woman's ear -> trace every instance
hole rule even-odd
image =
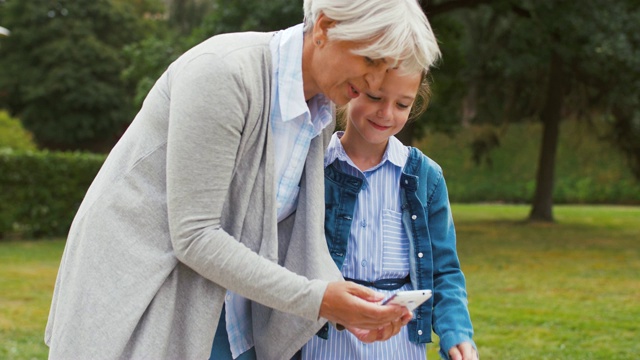
[[[328,39],[327,33],[329,29],[336,25],[336,21],[327,17],[324,13],[320,13],[314,25],[313,32],[313,41],[316,45],[321,47],[325,45]]]

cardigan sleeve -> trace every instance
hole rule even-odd
[[[170,111],[167,150],[167,203],[172,245],[177,258],[204,277],[223,287],[247,298],[272,308],[297,315],[312,320],[317,320],[319,308],[327,283],[319,280],[308,280],[255,253],[235,239],[221,227],[221,217],[236,162],[249,102],[243,75],[221,57],[213,54],[204,54],[196,57],[177,69],[169,78]]]

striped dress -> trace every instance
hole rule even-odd
[[[334,134],[325,156],[325,167],[337,160],[338,169],[347,174],[361,178],[364,182],[356,203],[347,251],[342,271],[344,277],[369,281],[387,278],[405,278],[409,273],[409,241],[401,223],[401,204],[399,183],[402,170],[409,155],[408,148],[393,136],[390,140],[381,163],[364,172],[359,171],[345,152],[339,140],[343,132]],[[403,328],[397,335],[386,341],[369,344],[362,343],[347,331],[339,331],[329,326],[329,339],[325,340],[315,336],[302,349],[302,359],[379,359],[426,360],[426,344],[414,344],[408,340],[407,327]],[[413,288],[410,283],[399,290],[409,290]],[[374,289],[384,294],[396,292]]]

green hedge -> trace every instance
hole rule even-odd
[[[36,152],[8,150],[0,150],[0,238],[64,237],[84,195],[106,156],[84,153]],[[499,147],[491,151],[491,161],[478,166],[473,163],[469,145],[478,129],[470,128],[452,138],[439,134],[428,135],[418,146],[443,167],[452,202],[463,203],[486,202],[530,203],[535,187],[535,177],[540,137],[540,126],[524,124],[510,127]],[[563,126],[556,167],[556,179],[554,195],[554,203],[623,204],[640,204],[640,182],[634,179],[622,155],[577,124],[565,123]]]
[[[0,238],[15,237],[31,238],[65,236],[73,218],[89,186],[104,161],[106,156],[86,153],[40,152],[28,152],[3,149],[0,153],[0,229]]]

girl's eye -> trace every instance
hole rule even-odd
[[[369,57],[364,57],[366,63],[370,65],[372,65],[376,62],[374,60]]]
[[[376,97],[370,94],[367,94],[367,96],[370,100],[377,101],[381,100],[381,98],[380,97]]]
[[[410,105],[402,104],[403,103],[398,103],[397,106],[402,109],[407,109],[411,106]]]

